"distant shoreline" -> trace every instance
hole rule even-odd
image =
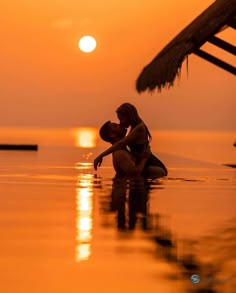
[[[37,151],[38,149],[38,145],[34,144],[0,144],[0,150],[15,150],[32,151]]]

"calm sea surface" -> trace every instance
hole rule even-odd
[[[131,180],[115,180],[110,156],[105,158],[102,166],[96,173],[93,169],[93,158],[108,146],[97,137],[97,130],[87,128],[67,129],[13,128],[0,128],[0,143],[31,144],[39,144],[39,151],[0,151],[0,231],[1,235],[0,248],[0,292],[6,293],[31,292],[43,293],[106,292],[197,292],[201,289],[211,289],[215,292],[234,293],[236,286],[236,191],[236,169],[224,166],[223,164],[236,164],[236,149],[233,145],[236,135],[232,132],[220,132],[152,131],[153,137],[151,146],[153,151],[168,167],[169,173],[167,178],[150,181],[139,178]],[[196,274],[200,277],[200,282],[193,284],[199,277],[189,279]]]

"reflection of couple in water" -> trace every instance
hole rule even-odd
[[[94,161],[94,165],[95,171],[101,164],[104,156],[106,156],[112,153],[113,159],[113,165],[117,176],[134,176],[141,175],[148,178],[156,178],[166,176],[168,172],[165,166],[157,157],[152,154],[150,147],[151,134],[145,124],[139,116],[135,107],[128,103],[124,103],[116,110],[120,124],[108,121],[102,126],[99,133],[103,140],[112,144],[112,146],[99,155]],[[127,128],[131,127],[129,132],[126,136]]]
[[[148,178],[157,178],[167,176],[168,172],[165,166],[157,157],[152,154],[149,143],[151,139],[151,135],[146,125],[139,116],[135,107],[128,103],[124,103],[116,110],[120,124],[108,121],[100,129],[100,136],[103,140],[112,144],[112,146],[99,155],[94,161],[94,165],[95,171],[100,166],[104,157],[112,153],[113,162],[113,166],[116,172],[116,176],[113,180],[111,199],[111,207],[113,211],[117,211],[117,222],[119,230],[127,228],[126,217],[128,216],[128,229],[134,229],[139,215],[141,215],[142,228],[147,230],[147,209],[149,186]],[[128,198],[128,215],[126,212],[127,200]],[[126,136],[128,126],[131,129]],[[129,191],[127,199],[127,191]]]
[[[111,198],[111,211],[117,211],[117,228],[122,230],[127,229],[131,230],[135,229],[137,222],[141,222],[141,229],[145,230],[148,229],[148,199],[150,187],[150,184],[146,178],[142,176],[136,176],[128,179],[125,177],[114,176],[113,180]]]

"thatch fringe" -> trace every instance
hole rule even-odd
[[[136,82],[136,88],[138,92],[140,92],[147,90],[153,91],[156,87],[159,92],[164,88],[170,88],[175,82],[176,78],[180,76],[181,68],[183,61],[192,53],[198,48],[199,48],[206,42],[208,38],[212,36],[218,32],[226,25],[228,20],[235,16],[236,12],[236,0],[217,0],[201,14],[181,32],[143,69]]]
[[[158,54],[155,60],[145,67],[142,72],[137,82],[137,88],[138,92],[144,91],[148,88],[152,92],[156,87],[159,92],[163,88],[170,88],[174,83],[177,78],[180,78],[182,63],[187,57],[189,53],[183,54],[183,46],[177,45],[172,48],[173,53],[168,52],[163,56],[160,59]]]

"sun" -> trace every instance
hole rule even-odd
[[[88,36],[84,36],[79,40],[78,45],[81,51],[86,52],[84,53],[89,53],[93,51],[96,47],[96,41],[94,37],[87,35]]]

